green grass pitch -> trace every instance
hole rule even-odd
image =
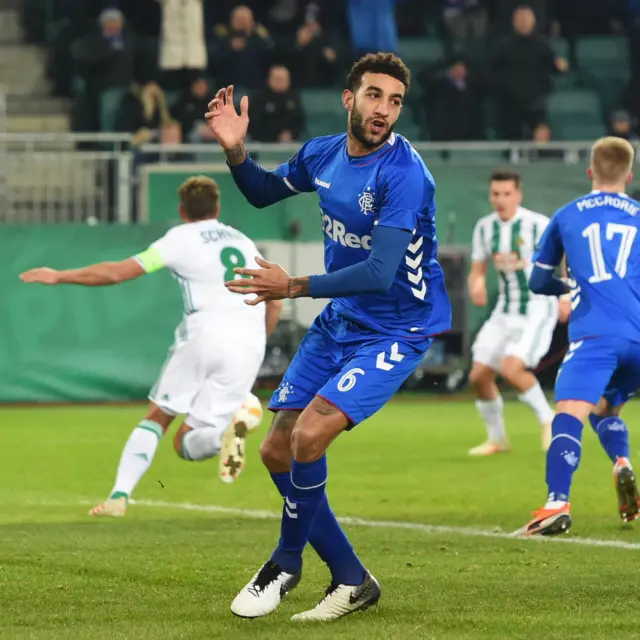
[[[258,517],[254,510],[279,512],[281,502],[258,458],[259,433],[250,439],[248,467],[233,486],[217,480],[217,462],[189,463],[176,458],[168,438],[162,442],[153,466],[134,496],[145,504],[132,505],[125,519],[91,519],[86,511],[108,494],[124,441],[144,411],[144,406],[110,407],[2,408],[0,416],[0,639],[219,639],[264,638],[290,639],[531,638],[638,637],[637,565],[640,558],[640,522],[624,526],[618,519],[610,464],[589,427],[585,427],[583,460],[573,487],[574,530],[560,542],[522,540],[499,536],[520,528],[545,498],[544,465],[537,424],[527,409],[514,401],[506,404],[506,416],[513,452],[486,459],[469,459],[465,452],[485,435],[471,401],[417,401],[401,398],[334,444],[329,457],[329,495],[336,514],[383,523],[345,526],[363,561],[382,584],[383,594],[379,607],[328,625],[301,626],[290,622],[291,615],[311,607],[327,587],[328,573],[311,551],[306,554],[303,581],[272,616],[254,621],[235,619],[228,609],[232,598],[271,553],[278,536],[278,520]],[[638,456],[640,405],[632,403],[624,413],[632,433],[632,452]],[[383,521],[447,527],[427,529],[385,525]]]

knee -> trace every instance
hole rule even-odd
[[[491,372],[487,367],[474,365],[469,375],[469,383],[475,388],[480,388],[487,384],[491,382],[493,376]]]
[[[183,443],[183,439],[186,434],[190,431],[190,428],[183,424],[177,431],[173,439],[173,446],[176,453],[180,458],[188,460],[189,458],[184,454]]]
[[[290,443],[287,447],[281,438],[277,439],[267,436],[260,445],[260,456],[263,463],[268,470],[272,472],[284,472],[290,470],[291,466],[291,456],[292,458]]]
[[[507,382],[511,383],[518,378],[520,374],[526,370],[523,362],[520,359],[512,357],[506,357],[501,364],[501,375]]]
[[[311,462],[321,457],[326,449],[325,443],[312,422],[303,422],[297,424],[292,433],[291,444],[293,458],[299,462]]]

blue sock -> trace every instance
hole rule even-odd
[[[568,501],[573,474],[578,468],[581,455],[581,438],[583,425],[577,418],[565,413],[558,413],[552,421],[552,442],[547,453],[546,468],[546,479],[548,487],[548,501]]]
[[[592,413],[589,417],[590,422],[594,430],[597,434],[600,440],[602,446],[609,457],[615,463],[619,457],[630,458],[630,452],[629,433],[626,425],[623,420],[616,416],[603,418]]]
[[[289,573],[295,573],[301,569],[302,563],[302,552],[309,539],[313,523],[324,494],[328,475],[326,454],[319,459],[308,463],[293,461],[291,475],[291,487],[289,495],[285,496],[285,501],[281,524],[281,535],[279,543],[271,559],[283,569]]]
[[[325,492],[319,505],[309,536],[309,543],[328,566],[332,575],[332,582],[337,584],[358,585],[363,583],[366,570],[355,553],[347,537],[337,520],[329,504]],[[289,496],[292,487],[290,473],[272,473],[271,476],[283,498]]]

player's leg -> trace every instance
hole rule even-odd
[[[638,492],[636,475],[631,464],[629,433],[627,426],[620,416],[623,406],[638,388],[640,381],[633,373],[619,369],[612,377],[603,396],[588,418],[600,441],[603,448],[613,463],[613,478],[618,500],[618,510],[621,518],[625,523],[640,517],[640,496]]]
[[[131,493],[151,464],[160,439],[176,415],[188,412],[191,402],[199,387],[203,376],[200,364],[200,345],[195,340],[187,340],[175,344],[170,350],[169,355],[149,396],[151,403],[146,417],[132,432],[122,454],[114,487],[110,495],[110,500],[118,500],[118,504],[126,506]],[[109,509],[101,505],[90,511],[91,515],[114,515],[107,513]],[[115,515],[124,515],[124,509],[120,509],[121,513]]]
[[[288,518],[291,512],[290,503],[292,490],[291,473],[293,456],[291,441],[294,427],[304,408],[312,402],[316,393],[339,369],[332,362],[332,352],[336,351],[328,326],[327,314],[323,313],[316,321],[303,341],[281,384],[273,395],[270,407],[276,413],[270,429],[261,446],[261,457],[274,483],[285,500],[283,508],[283,518]],[[365,570],[337,521],[329,505],[326,494],[323,494],[309,533],[309,542],[332,572],[332,581],[361,583]],[[234,601],[232,611],[238,615],[248,617],[264,615],[277,607],[283,594],[295,587],[300,578],[300,570],[289,574],[271,560],[266,563]]]
[[[89,513],[94,516],[106,516],[117,517],[125,515],[129,498],[135,488],[151,465],[160,440],[170,425],[175,416],[151,402],[145,418],[134,428],[128,439],[122,452],[113,488],[107,500],[93,508]]]
[[[297,517],[283,524],[281,543],[276,551],[292,558],[301,553],[304,534],[299,525],[301,510],[306,513],[327,483],[326,448],[342,431],[360,423],[377,412],[396,392],[421,361],[431,341],[427,340],[420,344],[386,338],[359,342],[350,352],[345,352],[345,367],[319,391],[317,396],[302,414],[296,424],[292,436],[293,461],[292,466],[292,500]],[[338,618],[358,610],[367,609],[378,601],[381,593],[378,583],[366,570],[359,584],[354,584],[359,576],[354,574],[348,582],[334,580],[317,606],[292,618],[297,621],[326,621]],[[291,535],[285,534],[285,527],[291,527]]]
[[[504,316],[494,313],[485,323],[478,334],[472,348],[473,363],[469,378],[476,397],[476,407],[485,425],[487,433],[487,440],[469,451],[469,455],[489,455],[510,450],[506,434],[503,413],[503,401],[495,381],[496,376],[506,343],[505,337]]]
[[[541,427],[542,447],[544,451],[548,450],[551,439],[551,426],[554,416],[554,411],[550,405],[536,377],[530,370],[535,368],[548,351],[551,344],[558,315],[558,305],[556,300],[549,300],[542,303],[534,303],[532,311],[526,316],[510,318],[509,339],[501,365],[502,376],[519,392],[518,399],[533,410]]]
[[[546,457],[547,503],[535,513],[533,518],[525,527],[525,534],[554,535],[568,531],[571,525],[569,498],[573,475],[578,468],[581,457],[581,441],[583,425],[602,395],[617,365],[620,344],[614,339],[594,339],[572,342],[558,373],[555,392],[557,412],[552,422],[552,440]]]

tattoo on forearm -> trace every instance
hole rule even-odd
[[[230,149],[225,152],[229,164],[233,166],[241,164],[244,160],[247,154],[246,148],[243,143],[239,143],[239,144]]]
[[[310,280],[308,276],[303,277],[290,277],[288,283],[288,298],[309,297],[309,284]]]

